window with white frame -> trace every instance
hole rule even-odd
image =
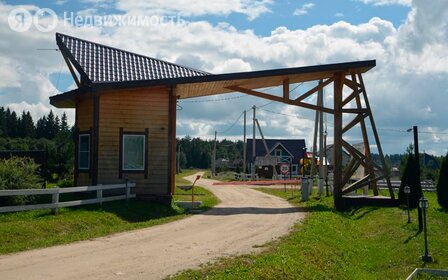
[[[88,170],[90,167],[90,134],[80,134],[79,136],[78,149],[78,169],[81,170]]]
[[[282,156],[282,150],[280,149],[276,149],[275,152],[275,156],[279,157]]]
[[[145,135],[124,134],[123,136],[122,157],[123,155],[122,162],[122,170],[127,171],[141,171],[145,170],[145,143],[146,139]]]

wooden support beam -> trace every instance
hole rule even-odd
[[[373,165],[373,161],[371,157],[371,153],[369,141],[366,127],[365,123],[365,119],[363,118],[360,123],[363,139],[364,147],[364,151],[366,158],[367,162],[369,162],[368,168],[365,168],[366,173],[370,174],[371,179],[372,178],[376,177],[375,176]],[[372,185],[371,186],[373,190],[375,196],[377,196],[379,193],[376,181],[372,181]],[[359,94],[355,97],[357,108],[362,108],[361,100]],[[352,75],[352,81],[356,82],[357,80],[356,76],[353,72]]]
[[[344,187],[348,182],[353,174],[354,174],[361,164],[361,160],[357,159],[358,158],[353,157],[349,164],[345,169],[345,173],[342,182],[342,186]]]
[[[347,194],[365,186],[368,185],[375,183],[375,185],[377,181],[382,179],[385,177],[383,176],[379,176],[379,177],[368,180],[364,180],[364,178],[368,178],[371,176],[367,175],[366,176],[355,182],[343,190],[343,195]]]
[[[78,87],[79,89],[81,86],[81,84],[75,72],[71,63],[66,56],[63,55],[63,57],[67,65],[74,80]]]
[[[290,83],[289,79],[285,79],[283,82],[283,96],[284,102],[289,102],[290,98],[289,96],[290,90]]]
[[[362,108],[345,108],[347,109],[342,109],[342,112],[345,113],[360,114],[369,113],[368,109]]]
[[[343,128],[343,134],[345,133],[360,122],[364,120],[367,116],[367,114],[358,114],[352,121]]]
[[[355,91],[360,90],[358,89],[362,86],[356,82],[356,81],[352,79],[353,80],[350,80],[346,78],[344,78],[344,84],[351,88],[351,89]]]
[[[382,171],[387,183],[391,199],[395,199],[395,195],[390,181],[390,178],[386,169],[387,167],[384,156],[379,137],[376,127],[375,121],[372,114],[371,109],[367,95],[367,94],[361,73],[358,73],[358,77],[360,82],[363,94],[364,99],[367,109],[369,112],[369,117],[372,128],[374,135],[375,140],[378,150],[381,162],[383,166]]]
[[[356,90],[353,91],[348,97],[344,99],[343,104],[343,106],[347,105],[349,103],[357,96],[359,96],[360,92],[357,88]]]
[[[299,102],[302,101],[313,94],[313,93],[317,92],[321,89],[322,89],[326,86],[330,84],[330,83],[334,81],[334,76],[333,78],[327,79],[325,82],[321,83],[320,83],[315,87],[311,89],[302,95],[295,99],[295,101]]]
[[[331,114],[333,114],[333,110],[329,108],[319,106],[302,102],[299,102],[291,100],[286,100],[282,97],[272,95],[257,91],[251,89],[247,89],[239,86],[230,86],[226,88],[228,89],[239,92],[258,97],[266,99],[283,103],[291,105],[295,105],[301,107],[324,112]]]
[[[334,147],[334,156],[333,154],[334,168],[333,172],[334,176],[334,201],[336,209],[340,209],[344,206],[341,205],[342,189],[342,176],[343,172],[342,167],[343,154],[342,147],[343,140],[342,136],[343,122],[342,101],[343,97],[343,73],[335,73],[333,78],[334,80]]]
[[[293,105],[294,105],[310,109],[331,114],[334,114],[334,110],[329,108],[324,107],[311,104],[302,102],[296,102],[294,101]]]
[[[238,86],[229,86],[228,89],[239,92],[254,96],[270,100],[274,101],[281,102],[285,103],[285,100],[281,97],[276,96],[264,93],[250,89],[248,89]]]

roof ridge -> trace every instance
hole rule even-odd
[[[155,61],[176,67],[178,67],[204,75],[211,75],[211,73],[191,67],[177,64],[175,63],[160,59],[130,51],[125,50],[114,47],[99,43],[80,38],[65,34],[57,32],[56,33],[56,40],[64,44],[65,45],[66,44],[62,41],[63,37],[70,38],[70,39],[80,41],[86,43],[91,44],[105,48],[110,50],[114,50],[119,52],[128,54],[136,56],[145,59],[147,59]]]

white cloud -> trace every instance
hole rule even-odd
[[[423,134],[421,138],[427,150],[433,150],[439,153],[446,151],[447,136],[437,134],[448,131],[445,120],[448,91],[446,84],[448,77],[448,57],[446,49],[448,42],[448,8],[443,0],[437,0],[428,5],[416,1],[405,23],[396,29],[391,22],[376,17],[362,24],[352,24],[342,21],[329,25],[316,25],[307,29],[291,30],[285,27],[278,27],[267,36],[260,36],[249,30],[239,30],[226,23],[214,25],[204,21],[186,23],[182,25],[150,26],[142,28],[130,27],[119,27],[107,32],[99,28],[73,28],[60,26],[58,30],[83,38],[212,72],[245,71],[370,59],[377,59],[377,67],[365,75],[365,80],[378,128],[406,128],[417,124],[423,131],[430,127],[433,134]],[[60,53],[38,52],[34,48],[55,47],[54,35],[31,31],[23,34],[10,31],[3,19],[12,7],[0,4],[0,35],[4,39],[0,45],[0,103],[10,105],[19,110],[30,108],[35,114],[47,112],[51,107],[48,103],[48,97],[56,91],[49,81],[49,75],[59,71],[61,63]],[[186,135],[212,137],[214,129],[222,131],[231,125],[242,111],[254,105],[262,105],[269,102],[249,96],[230,102],[179,103],[184,107],[178,114],[179,135]],[[259,115],[266,137],[307,137],[309,143],[311,138],[313,111],[273,103],[263,108],[295,115],[300,114],[300,118],[272,114],[259,110]],[[162,3],[162,7],[197,15],[206,13],[223,14],[241,12],[241,6],[228,7],[226,3],[218,1],[224,8],[220,8],[213,2],[196,11],[191,10],[180,1],[178,9]],[[380,132],[386,152],[402,152],[413,138],[405,133],[393,133],[383,130]],[[242,120],[224,136],[237,139],[242,132]],[[138,6],[133,1],[129,5],[129,13],[137,13]],[[305,92],[309,84],[299,87],[299,92]],[[141,4],[143,14],[150,5]],[[246,5],[255,1],[237,1]],[[359,135],[348,135],[355,141]],[[325,100],[331,105],[331,97]]]
[[[216,0],[212,1],[208,0],[198,0],[194,1],[184,0],[163,0],[141,1],[136,1],[118,0],[116,7],[128,13],[136,13],[141,14],[143,11],[150,14],[164,14],[173,15],[178,14],[182,16],[222,15],[228,15],[232,13],[239,13],[247,15],[248,19],[252,20],[265,13],[271,12],[269,7],[273,4],[273,0]]]
[[[336,14],[335,12],[334,17],[339,18],[345,17],[344,16],[344,14],[340,12],[337,13]]]
[[[304,15],[308,13],[309,10],[315,6],[315,4],[313,3],[308,3],[304,4],[301,8],[297,8],[294,12],[293,15],[298,16]]]
[[[355,0],[361,2],[362,2],[365,4],[371,4],[377,6],[392,5],[396,5],[411,6],[412,2],[412,0]]]

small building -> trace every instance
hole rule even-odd
[[[253,139],[247,139],[247,146],[246,151],[249,170],[252,168],[253,161],[255,161],[256,171],[261,178],[272,178],[274,171],[272,165],[276,166],[277,173],[280,174],[280,166],[285,164],[289,166],[289,170],[288,174],[295,176],[299,175],[300,171],[300,159],[303,159],[305,144],[305,140],[301,139],[264,139],[268,148],[268,154],[262,140],[263,139],[256,139],[255,144],[255,157],[253,157]]]
[[[362,89],[355,92],[365,92],[363,82],[358,83],[356,78],[375,67],[377,61],[371,60],[255,71],[218,74],[213,74],[146,56],[62,34],[56,32],[56,42],[76,84],[76,89],[50,97],[50,103],[57,108],[72,108],[76,111],[75,124],[76,142],[74,179],[76,186],[85,185],[112,184],[122,183],[127,179],[136,183],[135,191],[138,199],[155,199],[164,203],[170,203],[175,190],[176,154],[176,100],[236,92],[295,106],[329,113],[335,116],[335,126],[334,142],[337,147],[332,154],[336,158],[341,158],[342,142],[342,116],[350,109],[344,109],[343,94],[344,87]],[[293,174],[299,171],[298,162],[303,153],[304,141],[299,139],[291,148],[285,140],[274,140],[268,152],[278,158],[280,162],[290,162]],[[327,87],[333,87],[334,107],[320,107],[310,103],[305,99]],[[334,169],[336,202],[342,201],[343,171],[340,162],[336,161]],[[317,82],[324,81],[300,96],[292,98],[289,94],[291,85],[306,82]],[[259,91],[266,88],[281,86],[284,95],[278,96]],[[364,108],[364,112],[370,112],[370,108]]]

